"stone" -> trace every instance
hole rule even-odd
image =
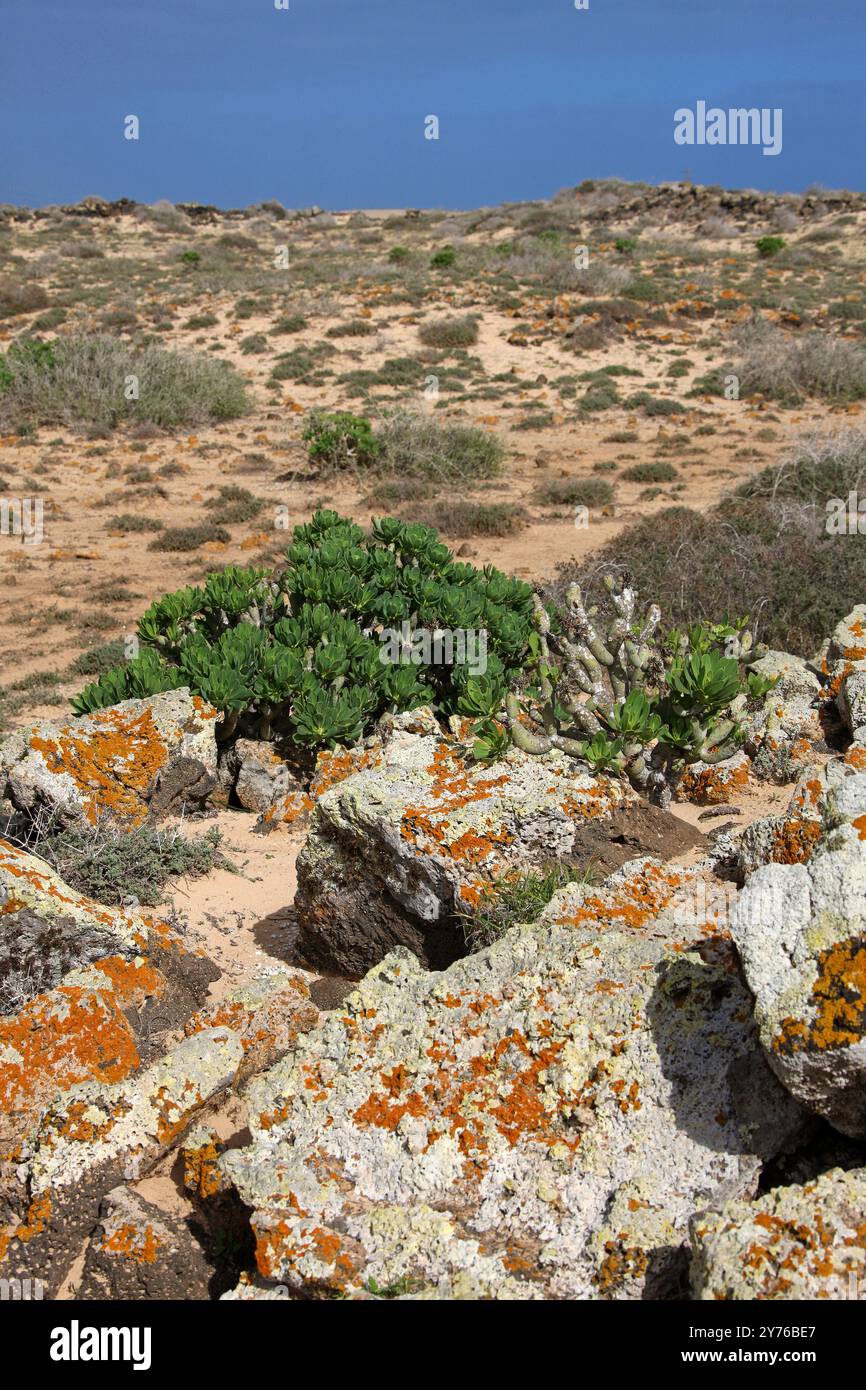
[[[82,717],[58,722],[43,722],[15,731],[0,744],[0,793],[31,818],[45,812],[61,826],[93,825],[104,820],[127,828],[141,824],[147,819],[202,804],[217,782],[215,726],[219,713],[187,689],[164,692],[142,700],[129,700]]]
[[[217,1163],[252,1213],[259,1277],[301,1296],[328,1288],[353,1298],[384,1288],[394,1297],[532,1299],[636,1298],[674,1296],[685,1278],[687,1222],[697,1207],[755,1193],[764,1162],[798,1141],[804,1113],[774,1078],[761,1053],[732,944],[701,909],[707,886],[696,870],[675,870],[649,859],[633,861],[601,886],[574,885],[557,892],[537,924],[513,929],[485,950],[432,973],[407,949],[393,951],[285,1059],[246,1087],[252,1143],[223,1153]]]
[[[17,1192],[6,1192],[0,1206],[0,1267],[6,1277],[45,1277],[49,1296],[54,1296],[86,1232],[92,1231],[102,1197],[113,1187],[145,1176],[165,1153],[176,1144],[199,1111],[234,1082],[244,1057],[241,1041],[232,1030],[218,1027],[187,1038],[151,1066],[128,1076],[118,1067],[121,1079],[92,1079],[72,1086],[48,1104],[19,1156]]]
[[[433,968],[442,967],[464,950],[461,915],[471,915],[496,881],[509,873],[539,868],[569,855],[578,827],[589,819],[606,816],[630,794],[618,782],[591,776],[572,759],[556,752],[537,759],[514,750],[491,767],[473,762],[464,745],[450,737],[397,730],[370,765],[319,795],[306,843],[298,860],[297,909],[302,953],[315,967],[351,977],[360,976],[396,945],[406,946]]]
[[[209,1284],[214,1272],[201,1247],[182,1218],[167,1213],[129,1187],[120,1186],[107,1193],[100,1206],[98,1223],[88,1242],[81,1283],[76,1295],[81,1300],[116,1301],[154,1300],[203,1300],[209,1298]]]
[[[862,1298],[866,1283],[866,1172],[835,1169],[806,1184],[774,1188],[753,1201],[733,1200],[714,1211],[705,1211],[694,1217],[691,1224],[692,1259],[691,1282],[695,1298],[705,1300],[837,1300]]]
[[[731,928],[755,1002],[755,1015],[768,1062],[792,1095],[843,1133],[856,1138],[866,1138],[866,840],[866,773],[853,773],[825,789],[821,825],[807,862],[771,863],[757,869],[747,881],[731,914]]]

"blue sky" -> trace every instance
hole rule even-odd
[[[689,176],[697,182],[798,191],[813,183],[863,189],[866,107],[862,94],[866,30],[865,0],[590,0],[589,11],[575,11],[574,0],[291,0],[288,11],[277,11],[272,0],[6,0],[0,15],[3,79],[0,95],[0,201],[35,204],[72,201],[90,193],[240,206],[274,197],[290,207],[319,203],[325,207],[469,207],[550,195],[587,177],[615,176],[652,182]],[[716,106],[782,107],[784,140],[781,154],[767,158],[756,147],[680,147],[673,142],[674,110],[701,100]],[[133,113],[141,119],[140,140],[123,139],[123,119]],[[434,113],[440,120],[440,140],[424,140],[424,118]]]

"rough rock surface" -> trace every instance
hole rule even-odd
[[[644,860],[627,866],[602,887],[571,886],[555,895],[539,924],[513,930],[490,948],[431,974],[405,949],[388,955],[292,1054],[246,1088],[253,1144],[223,1154],[218,1164],[252,1210],[260,1276],[295,1290],[337,1289],[360,1298],[370,1283],[413,1298],[634,1298],[670,1295],[684,1275],[686,1224],[695,1209],[754,1192],[762,1163],[796,1140],[804,1114],[773,1077],[755,1039],[749,1000],[731,943],[697,912],[696,876]]]
[[[60,825],[93,824],[104,819],[128,828],[142,823],[149,815],[156,816],[201,803],[217,783],[216,729],[217,711],[186,689],[164,692],[143,700],[130,700],[76,719],[36,724],[12,733],[0,745],[0,793],[19,810],[33,816],[42,810],[54,816]]]
[[[866,1172],[836,1169],[808,1183],[773,1189],[755,1201],[732,1200],[717,1211],[702,1212],[690,1223],[693,1254],[691,1277],[694,1296],[700,1299],[737,1299],[804,1300],[861,1298],[866,1282]]]
[[[843,1133],[866,1138],[866,837],[866,774],[855,773],[829,786],[824,793],[822,820],[810,858],[805,863],[770,863],[751,874],[732,912],[731,927],[755,1001],[755,1013],[762,1042],[771,1065],[791,1093]]]
[[[229,1029],[219,1027],[188,1038],[147,1069],[119,1081],[90,1080],[71,1087],[46,1107],[39,1123],[18,1155],[18,1189],[4,1193],[0,1208],[0,1248],[4,1275],[16,1277],[39,1276],[45,1278],[50,1296],[57,1290],[86,1231],[92,1230],[102,1196],[115,1185],[142,1177],[183,1133],[197,1112],[235,1080],[244,1055],[240,1039]]]
[[[406,946],[431,967],[442,967],[462,952],[463,934],[457,917],[476,908],[493,881],[511,871],[537,868],[570,853],[578,827],[588,819],[608,815],[626,794],[619,783],[590,776],[566,756],[556,753],[536,759],[515,751],[489,769],[472,761],[456,740],[397,729],[384,744],[378,761],[319,796],[308,839],[298,861],[298,912],[301,950],[314,965],[353,977],[360,976],[396,945]]]
[[[122,1186],[109,1191],[101,1204],[98,1224],[89,1240],[81,1283],[76,1296],[82,1300],[117,1301],[164,1299],[184,1301],[207,1298],[213,1268],[206,1260],[199,1243],[182,1220],[173,1219],[132,1189]]]

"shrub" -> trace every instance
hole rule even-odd
[[[628,254],[635,250],[638,242],[635,238],[623,237],[615,239],[614,246],[615,250],[621,254]]]
[[[218,495],[209,499],[203,504],[212,514],[214,522],[224,525],[238,525],[251,520],[259,514],[264,504],[263,500],[256,497],[245,488],[235,485],[228,485],[220,487]]]
[[[327,330],[326,336],[330,338],[371,336],[378,332],[377,324],[365,319],[351,319],[343,323],[336,324]]]
[[[446,268],[452,266],[456,260],[456,252],[452,246],[446,245],[434,252],[430,260],[430,266],[433,268]]]
[[[327,475],[356,468],[365,469],[373,465],[380,452],[380,445],[374,437],[369,419],[346,412],[331,413],[313,412],[307,420],[303,433],[303,439],[308,445],[309,458]]]
[[[648,416],[652,417],[686,413],[686,409],[679,401],[654,397],[646,390],[635,393],[626,399],[625,406],[630,409],[643,408]]]
[[[760,320],[741,330],[737,338],[741,355],[732,370],[739,376],[741,395],[760,393],[789,405],[799,404],[810,394],[835,403],[855,402],[866,398],[866,351],[858,344],[815,331],[802,337],[789,337],[780,329]]]
[[[501,537],[512,534],[522,526],[524,515],[520,506],[506,502],[486,503],[467,500],[441,498],[428,507],[414,507],[414,515],[422,522],[436,526],[441,533],[450,537],[491,536]]]
[[[151,346],[136,352],[130,346],[109,336],[60,337],[29,356],[9,350],[4,367],[11,378],[0,396],[0,422],[6,425],[35,424],[112,429],[122,422],[145,423],[165,427],[231,419],[243,413],[248,404],[243,378],[230,366],[209,356],[178,353]],[[138,379],[138,399],[126,399],[128,378]]]
[[[21,283],[4,278],[0,280],[0,318],[22,315],[46,308],[49,302],[48,297],[40,285],[34,282]]]
[[[612,502],[614,493],[610,483],[602,479],[588,478],[582,479],[566,478],[553,480],[539,485],[533,493],[533,500],[541,505],[554,506],[603,506]]]
[[[478,320],[472,314],[460,317],[450,317],[420,325],[419,336],[424,345],[444,350],[471,346],[478,341]]]
[[[765,235],[757,240],[755,244],[758,252],[761,257],[766,258],[772,257],[785,248],[786,243],[782,237],[773,235]]]
[[[187,321],[185,326],[189,329],[196,330],[203,330],[215,326],[219,321],[216,315],[208,313],[191,316]]]
[[[396,245],[389,250],[388,257],[389,261],[393,263],[400,263],[404,262],[410,258],[411,254],[409,249],[401,245]]]
[[[57,830],[39,839],[38,852],[72,888],[103,904],[118,905],[131,896],[144,906],[155,906],[163,900],[166,882],[172,877],[205,874],[217,866],[228,865],[219,851],[220,832],[214,827],[201,836],[186,838],[175,830],[156,830],[149,826],[121,830],[99,823],[93,827]]]
[[[485,716],[500,709],[508,681],[518,674],[530,641],[531,587],[488,566],[482,571],[458,562],[432,529],[386,517],[374,523],[371,536],[331,511],[319,511],[307,525],[296,527],[284,571],[271,577],[265,569],[229,567],[210,576],[203,588],[188,588],[166,596],[148,609],[137,626],[143,654],[85,688],[72,704],[77,713],[188,685],[222,712],[221,738],[228,739],[236,730],[262,738],[282,737],[307,750],[356,741],[383,712],[431,704],[441,712]],[[377,636],[385,629],[399,630],[405,622],[413,630],[470,630],[487,632],[487,672],[474,678],[465,663],[419,665],[383,659]]]
[[[179,258],[182,263],[189,265],[197,265],[201,259],[201,254],[194,250],[187,250],[182,252]]]
[[[634,465],[623,471],[622,476],[624,480],[635,482],[664,482],[673,481],[678,476],[677,469],[670,463],[662,461],[653,461]]]
[[[380,450],[379,466],[383,472],[437,478],[443,481],[455,481],[490,478],[499,474],[505,450],[499,439],[477,427],[440,422],[433,418],[402,409],[385,417],[377,434]]]
[[[291,334],[301,331],[308,326],[308,321],[303,315],[296,313],[291,315],[285,316],[275,321],[270,331],[275,334]]]
[[[187,527],[167,528],[161,532],[148,548],[155,551],[168,552],[183,552],[196,549],[205,543],[214,542],[227,543],[231,538],[230,533],[220,526],[208,523]]]
[[[652,593],[670,620],[680,626],[746,614],[757,638],[775,648],[811,657],[839,620],[861,602],[866,589],[866,549],[862,537],[827,534],[826,503],[829,498],[847,499],[849,491],[859,491],[866,479],[866,439],[857,431],[836,436],[806,438],[779,469],[763,471],[711,510],[702,514],[681,506],[664,509],[626,529],[588,563],[565,566],[548,596],[559,599],[573,577],[591,591],[599,572],[614,565],[626,568],[642,591]]]

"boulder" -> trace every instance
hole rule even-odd
[[[117,1079],[92,1079],[72,1086],[49,1104],[18,1154],[18,1190],[6,1193],[0,1205],[0,1249],[4,1276],[45,1278],[49,1296],[54,1295],[77,1252],[84,1234],[93,1229],[102,1197],[116,1185],[143,1177],[182,1135],[195,1115],[234,1082],[243,1059],[242,1041],[228,1028],[217,1028],[193,1035],[146,1069]]]
[[[217,782],[215,726],[218,712],[186,689],[165,692],[142,700],[129,700],[78,718],[36,724],[13,732],[0,745],[0,794],[30,817],[46,813],[62,826],[93,825],[104,819],[127,828],[143,823],[146,818],[202,804]]]
[[[491,767],[474,763],[465,745],[450,737],[396,729],[371,764],[320,795],[298,863],[297,909],[302,953],[316,967],[352,977],[360,976],[395,946],[405,946],[434,968],[443,966],[463,951],[464,934],[459,919],[474,912],[494,883],[509,874],[540,868],[570,855],[577,831],[587,820],[608,815],[628,794],[618,782],[591,776],[572,759],[557,752],[538,759],[514,750]]]
[[[706,1300],[813,1300],[862,1298],[866,1287],[866,1172],[835,1169],[806,1184],[775,1188],[753,1201],[733,1200],[714,1211],[705,1211],[693,1218],[691,1225],[692,1257],[691,1280],[694,1297]]]
[[[259,1277],[302,1295],[327,1288],[362,1299],[374,1285],[400,1298],[633,1299],[676,1295],[685,1276],[687,1220],[699,1206],[754,1194],[764,1162],[794,1143],[803,1130],[804,1113],[773,1077],[754,1035],[750,1004],[730,940],[695,909],[700,874],[639,859],[599,886],[575,885],[557,892],[538,923],[514,929],[482,951],[431,974],[407,949],[391,952],[294,1052],[246,1088],[252,1143],[219,1156],[218,1165],[253,1214]]]
[[[114,1301],[207,1299],[214,1270],[184,1220],[157,1207],[131,1188],[121,1185],[109,1192],[101,1203],[98,1223],[88,1242],[81,1283],[75,1297],[82,1300]]]
[[[828,787],[823,795],[822,820],[807,862],[771,863],[757,869],[748,880],[732,912],[731,928],[755,1002],[755,1015],[768,1062],[791,1093],[843,1133],[858,1138],[866,1137],[866,836],[866,774],[856,772]]]

